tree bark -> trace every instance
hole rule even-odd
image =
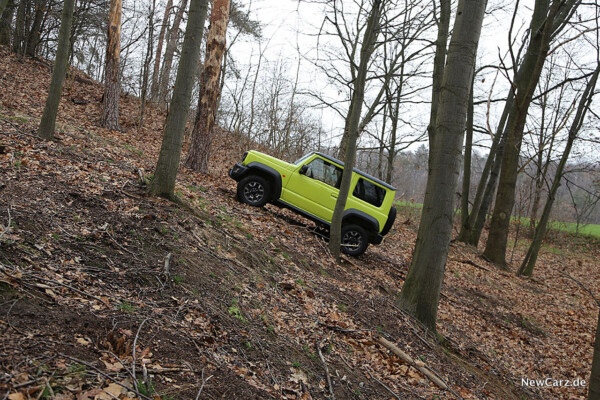
[[[567,142],[559,163],[555,172],[555,176],[553,181],[539,222],[535,230],[534,236],[527,253],[516,275],[522,275],[531,276],[545,235],[553,204],[563,176],[564,169],[568,160],[574,142],[577,137],[593,98],[600,68],[600,63],[594,74],[588,83],[579,103],[578,109],[569,131]]]
[[[219,79],[226,42],[226,36],[230,4],[230,0],[214,0],[211,14],[204,67],[201,80],[201,89],[196,119],[192,133],[192,139],[188,156],[186,166],[196,171],[208,173],[209,164],[218,97],[220,90],[220,83]]]
[[[34,3],[34,8],[35,8],[33,21],[30,29],[27,35],[27,38],[25,46],[25,54],[31,57],[35,57],[37,48],[39,44],[40,40],[41,31],[42,25],[46,11],[47,1],[36,0]]]
[[[65,0],[63,7],[56,57],[48,95],[43,114],[38,131],[38,136],[47,140],[52,140],[54,136],[55,125],[62,89],[68,66],[68,57],[70,45],[70,34],[75,0]]]
[[[4,12],[9,2],[9,0],[0,0],[0,14],[1,16]]]
[[[487,243],[483,255],[489,260],[502,268],[506,268],[506,262],[505,257],[511,216],[515,201],[515,192],[521,146],[526,119],[531,101],[539,80],[548,51],[555,18],[562,4],[560,0],[555,0],[549,9],[547,0],[536,0],[534,14],[530,28],[531,32],[530,41],[522,66],[517,74],[516,82],[515,99],[508,122],[508,129],[506,143],[502,160],[501,170],[495,204]]]
[[[340,255],[342,220],[347,198],[349,194],[353,168],[355,163],[356,151],[356,145],[359,133],[359,126],[365,91],[366,78],[368,70],[369,61],[371,58],[377,38],[382,7],[382,0],[373,0],[372,6],[362,42],[360,53],[360,62],[357,71],[357,76],[353,83],[353,96],[351,102],[351,107],[346,118],[346,131],[344,136],[348,138],[345,150],[344,167],[339,193],[334,210],[330,230],[330,235],[329,248],[336,261],[339,261]]]
[[[490,151],[480,178],[472,208],[467,226],[468,230],[465,235],[468,241],[465,242],[477,247],[485,218],[487,214],[492,192],[495,188],[497,176],[499,175],[500,164],[498,161],[497,171],[494,169],[496,165],[494,160],[501,160],[503,151],[505,126],[512,105],[513,97],[513,93],[511,89],[508,97],[491,146]],[[487,188],[491,188],[487,197],[484,193],[488,193]],[[480,222],[479,218],[480,214],[482,218]],[[494,170],[496,173],[494,177]]]
[[[461,200],[461,228],[458,240],[465,243],[471,230],[469,223],[469,201],[471,177],[471,172],[472,150],[474,114],[473,96],[474,76],[469,97],[467,116],[467,121],[465,145],[465,153],[463,165],[463,176]]]
[[[163,59],[163,63],[159,78],[158,95],[158,103],[164,106],[166,106],[169,101],[169,87],[173,60],[177,45],[177,41],[179,34],[179,28],[184,15],[184,12],[187,6],[187,0],[182,0],[178,11],[175,17],[173,25],[167,36],[167,45]]]
[[[419,230],[411,265],[399,297],[399,306],[435,332],[439,299],[452,230],[454,210],[454,196],[457,186],[465,128],[469,94],[471,86],[478,43],[486,4],[486,0],[460,0],[458,6],[452,37],[449,47],[447,61],[440,90],[439,102],[436,120],[433,151],[430,155],[429,162],[430,167]]]
[[[29,2],[29,0],[25,1],[20,1],[18,2],[13,39],[13,51],[18,54],[22,54],[25,38],[25,31],[27,10]]]
[[[3,3],[0,6],[4,5],[4,9],[0,15],[0,45],[10,46],[11,34],[12,23],[14,12],[14,0],[2,0]]]
[[[208,0],[191,0],[187,27],[173,93],[172,106],[168,114],[163,133],[163,139],[155,173],[149,189],[151,194],[173,199],[176,177],[178,171],[184,134],[190,105],[192,89],[198,66],[200,48],[202,40],[203,30],[207,12]]]
[[[151,6],[149,10],[148,25],[148,42],[145,59],[143,67],[142,78],[141,103],[140,110],[140,115],[139,126],[142,127],[144,120],[145,108],[147,100],[148,85],[150,65],[153,55],[154,26],[154,18],[156,6],[156,0],[153,0]]]
[[[120,131],[119,118],[120,82],[119,64],[120,58],[120,44],[122,5],[121,0],[110,0],[110,5],[108,27],[108,39],[106,55],[105,78],[104,86],[103,107],[100,122],[102,127],[116,131]]]
[[[589,380],[588,400],[596,400],[600,398],[600,313],[599,311],[597,326],[595,336],[594,348],[593,355],[591,372]]]
[[[438,26],[438,32],[436,42],[436,47],[434,59],[434,66],[432,80],[432,93],[430,119],[427,129],[429,138],[430,154],[432,153],[435,144],[434,140],[439,99],[446,60],[447,46],[448,41],[451,12],[451,0],[440,0],[440,10]]]
[[[159,36],[156,52],[156,56],[154,64],[150,94],[152,101],[157,102],[158,98],[158,92],[159,78],[161,57],[164,43],[165,36],[169,23],[170,9],[171,11],[173,0],[168,0],[165,11],[160,31]]]

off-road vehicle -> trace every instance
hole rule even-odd
[[[259,208],[269,202],[281,207],[290,209],[327,228],[331,222],[341,183],[342,174],[344,170],[344,163],[325,154],[317,152],[310,153],[291,164],[255,150],[244,153],[241,163],[236,163],[229,171],[230,177],[238,181],[237,196],[240,201]],[[354,256],[364,253],[369,244],[379,244],[391,228],[396,216],[396,209],[392,206],[396,189],[390,185],[359,170],[353,169],[350,191],[343,217],[342,228],[342,252]]]

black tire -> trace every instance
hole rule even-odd
[[[270,183],[264,178],[257,175],[251,175],[242,179],[237,186],[237,196],[240,201],[249,205],[257,207],[263,207],[270,199]]]
[[[351,224],[349,225],[343,225],[341,232],[341,250],[342,252],[351,256],[359,256],[365,252],[369,244],[367,231],[360,225]]]

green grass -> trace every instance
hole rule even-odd
[[[549,223],[548,229],[557,231],[570,233],[575,234],[577,229],[577,224],[570,222],[562,222],[554,221]],[[586,225],[579,225],[579,235],[600,238],[600,225],[596,224],[590,224]],[[522,225],[528,227],[530,223],[530,219],[526,217],[521,217],[520,220]],[[517,221],[517,219],[513,217],[513,221]]]
[[[549,224],[549,230],[564,232],[575,234],[577,225],[576,223],[568,222],[562,222],[554,221]],[[421,203],[413,202],[402,200],[398,200],[393,203],[401,214],[404,211],[409,210],[413,212],[416,210],[422,210],[423,204]],[[580,225],[579,230],[579,235],[600,238],[600,225],[596,224],[589,224],[587,225]],[[526,217],[521,217],[520,219],[522,226],[529,227],[530,219]],[[519,220],[516,216],[511,218],[515,222]],[[459,216],[461,210],[457,210]]]

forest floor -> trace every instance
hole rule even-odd
[[[406,273],[418,229],[414,218],[401,215],[381,246],[371,246],[363,256],[334,263],[325,244],[310,222],[269,205],[259,210],[235,201],[235,183],[225,174],[250,144],[230,133],[219,131],[208,176],[181,169],[176,192],[187,206],[146,195],[146,183],[156,163],[165,113],[150,106],[143,126],[138,126],[139,102],[134,97],[121,97],[122,132],[111,132],[98,127],[103,87],[76,70],[66,80],[58,118],[56,141],[45,142],[34,137],[43,109],[51,68],[44,61],[20,60],[0,47],[0,399],[121,399],[138,397],[168,399],[327,399],[360,399],[421,398],[458,399],[585,399],[586,387],[538,387],[523,385],[522,379],[588,380],[598,308],[591,294],[600,290],[599,241],[562,235],[551,237],[543,250],[532,279],[519,278],[484,261],[477,249],[452,242],[439,307],[438,331],[446,339],[443,346],[395,306]],[[382,336],[416,360],[409,366],[380,343]],[[426,366],[449,386],[442,390],[416,368]],[[526,248],[518,240],[511,267],[514,271]]]

